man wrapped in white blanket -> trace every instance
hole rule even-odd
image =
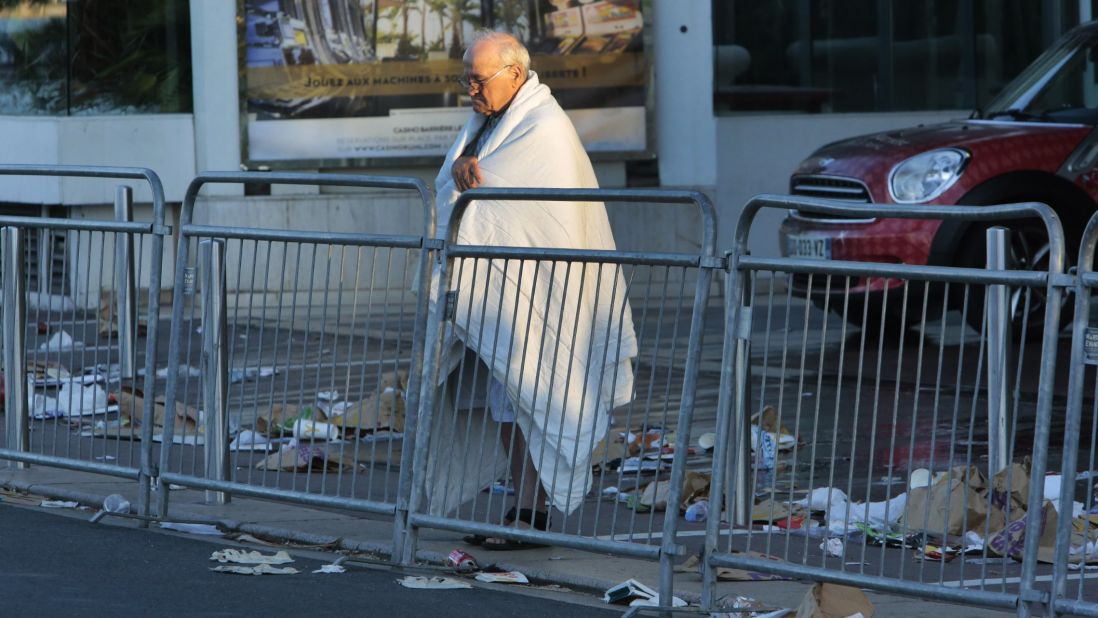
[[[455,264],[453,289],[457,294],[454,319],[439,378],[445,380],[470,349],[491,372],[489,399],[492,420],[461,418],[444,392],[432,428],[432,461],[427,478],[430,512],[447,514],[509,471],[515,485],[517,505],[504,515],[504,522],[521,527],[549,528],[549,506],[567,514],[578,508],[591,486],[592,449],[607,435],[611,410],[631,400],[633,388],[632,359],[638,352],[623,276],[616,265],[484,259]],[[509,34],[479,31],[466,52],[463,85],[469,90],[475,112],[460,132],[436,179],[439,237],[447,238],[446,225],[460,192],[475,187],[598,188],[593,168],[570,120],[530,66],[529,54],[519,41]],[[475,201],[467,207],[456,235],[457,244],[610,250],[615,247],[604,204],[548,201]],[[475,535],[465,541],[495,550],[527,548],[531,544]]]

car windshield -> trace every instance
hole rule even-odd
[[[1087,27],[1073,31],[1044,53],[1007,86],[977,117],[988,119],[1010,119],[1024,121],[1098,124],[1098,28]]]

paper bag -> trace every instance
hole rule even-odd
[[[848,618],[852,616],[861,616],[865,618],[873,618],[875,610],[873,605],[862,591],[856,588],[827,583],[816,583],[806,594],[796,613],[796,618]]]
[[[980,492],[986,488],[986,479],[977,468],[956,467],[930,487],[917,487],[909,491],[901,523],[910,531],[925,532],[934,536],[963,535],[965,531],[974,529],[983,524],[987,516],[987,506]]]
[[[1028,496],[1030,481],[1030,460],[1027,456],[1022,462],[1016,463],[998,472],[993,478],[990,485],[990,497],[991,507],[988,517],[990,531],[995,532],[1003,529],[1007,524],[1024,517],[1028,508]]]

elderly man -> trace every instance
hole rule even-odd
[[[441,367],[445,378],[470,349],[490,372],[489,404],[492,426],[456,421],[448,396],[442,413],[436,414],[432,432],[433,465],[427,473],[431,512],[448,513],[509,470],[516,489],[515,507],[501,517],[505,524],[547,530],[551,506],[567,515],[580,505],[591,484],[592,450],[607,435],[611,410],[631,400],[633,387],[632,359],[638,351],[620,267],[576,262],[484,259],[455,264],[452,288],[457,295],[452,330]],[[436,179],[439,235],[447,238],[446,225],[459,193],[477,187],[598,188],[592,165],[568,117],[530,66],[529,53],[513,35],[483,30],[475,36],[465,54],[462,84],[470,95],[474,112],[453,144]],[[476,245],[614,250],[615,244],[602,203],[477,200],[466,209],[455,236],[458,245]],[[530,544],[474,535],[465,539],[489,549],[518,549]]]

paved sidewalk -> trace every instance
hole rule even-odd
[[[179,490],[171,493],[172,517],[217,523],[230,530],[267,534],[307,543],[337,543],[342,549],[366,551],[389,545],[392,535],[392,523],[382,519],[239,497],[227,505],[205,505],[203,491]],[[632,577],[655,588],[659,582],[657,563],[558,548],[495,553],[482,551],[464,544],[458,534],[424,529],[421,534],[420,559],[439,562],[451,549],[460,548],[474,555],[482,565],[494,562],[503,568],[521,571],[534,580],[597,593]],[[136,503],[135,488],[131,481],[66,470],[34,467],[26,470],[0,470],[0,486],[53,498],[74,500],[98,507],[108,494],[119,493]],[[918,599],[869,593],[878,616],[952,618],[1008,615],[1002,612],[932,603]],[[720,582],[718,595],[748,596],[772,608],[797,608],[811,583],[780,581],[776,582]],[[676,594],[695,603],[701,591],[700,575],[676,574]]]

